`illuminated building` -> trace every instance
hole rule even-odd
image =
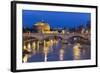
[[[48,23],[44,22],[38,22],[34,25],[36,26],[39,33],[50,33],[50,27]]]
[[[50,25],[48,23],[41,21],[39,22],[37,22],[34,26],[33,24],[33,28],[37,30],[38,32],[39,33],[48,34],[55,33],[53,34],[58,34],[59,32],[59,28],[55,30],[51,30]],[[61,32],[63,35],[65,32],[65,30],[62,29]]]

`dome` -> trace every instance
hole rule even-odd
[[[48,23],[41,21],[42,22],[38,22],[34,25],[48,25]]]
[[[35,25],[39,31],[44,32],[50,31],[50,27],[48,23],[44,22],[37,22]]]

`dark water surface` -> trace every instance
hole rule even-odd
[[[91,55],[90,45],[78,43],[71,44],[60,42],[62,41],[51,40],[49,41],[44,41],[43,43],[39,42],[36,42],[32,41],[34,42],[30,42],[28,43],[29,49],[30,50],[33,52],[30,54],[25,54],[24,57],[25,58],[27,59],[23,62],[39,62],[54,61],[62,61],[67,60],[65,61],[70,60],[79,60],[90,59],[91,57],[90,53]],[[31,45],[31,49],[30,47]]]

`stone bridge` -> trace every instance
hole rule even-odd
[[[29,37],[34,38],[39,40],[43,40],[47,38],[52,38],[56,37],[54,36],[59,37],[65,40],[70,39],[72,37],[76,36],[81,37],[85,39],[89,39],[89,36],[81,35],[83,34],[76,33],[72,34],[74,33],[67,34],[57,33],[58,34],[54,33],[56,34],[52,33],[48,34],[37,33],[33,33],[27,34],[29,33],[24,33],[23,36],[23,38],[31,38]]]

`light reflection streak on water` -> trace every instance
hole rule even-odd
[[[31,44],[29,42],[27,45],[27,50],[30,51],[31,51]]]
[[[26,54],[23,58],[23,62],[26,63],[27,62],[29,57],[28,58],[28,54]]]
[[[81,46],[78,42],[75,46],[74,44],[73,51],[74,59],[76,60],[80,59],[81,51]]]
[[[59,59],[62,61],[64,57],[64,49],[60,49]]]
[[[23,47],[24,49],[25,50],[26,50],[30,52],[31,52],[31,49],[34,56],[35,54],[36,56],[36,52],[37,53],[42,51],[42,54],[44,54],[44,62],[47,62],[48,60],[48,55],[49,53],[53,53],[54,51],[54,47],[52,46],[56,45],[54,46],[58,45],[59,41],[61,44],[61,41],[53,40],[45,40],[41,41],[33,41],[31,44],[30,42],[25,45],[25,43]],[[76,60],[80,59],[81,51],[81,44],[79,43],[77,43],[73,45],[73,50],[72,48],[73,54],[72,52],[74,59],[75,60]],[[64,50],[69,49],[65,47],[68,46],[66,44],[62,44],[61,47],[57,48],[59,51],[56,52],[60,52],[59,53],[58,57],[59,55],[59,61],[63,61],[64,59],[64,54],[67,52]],[[23,62],[28,62],[29,56],[30,55],[26,54],[25,55],[23,58]],[[85,54],[86,50],[83,49],[82,53]],[[40,44],[42,44],[42,47],[40,47]],[[41,55],[41,54],[40,53],[40,55]],[[40,50],[41,50],[41,51],[40,51]]]
[[[47,43],[44,39],[44,51],[43,49],[44,53],[44,60],[46,63],[47,59],[47,56],[49,48],[48,41]]]
[[[32,46],[33,54],[36,54],[36,43],[34,42],[32,42]]]

